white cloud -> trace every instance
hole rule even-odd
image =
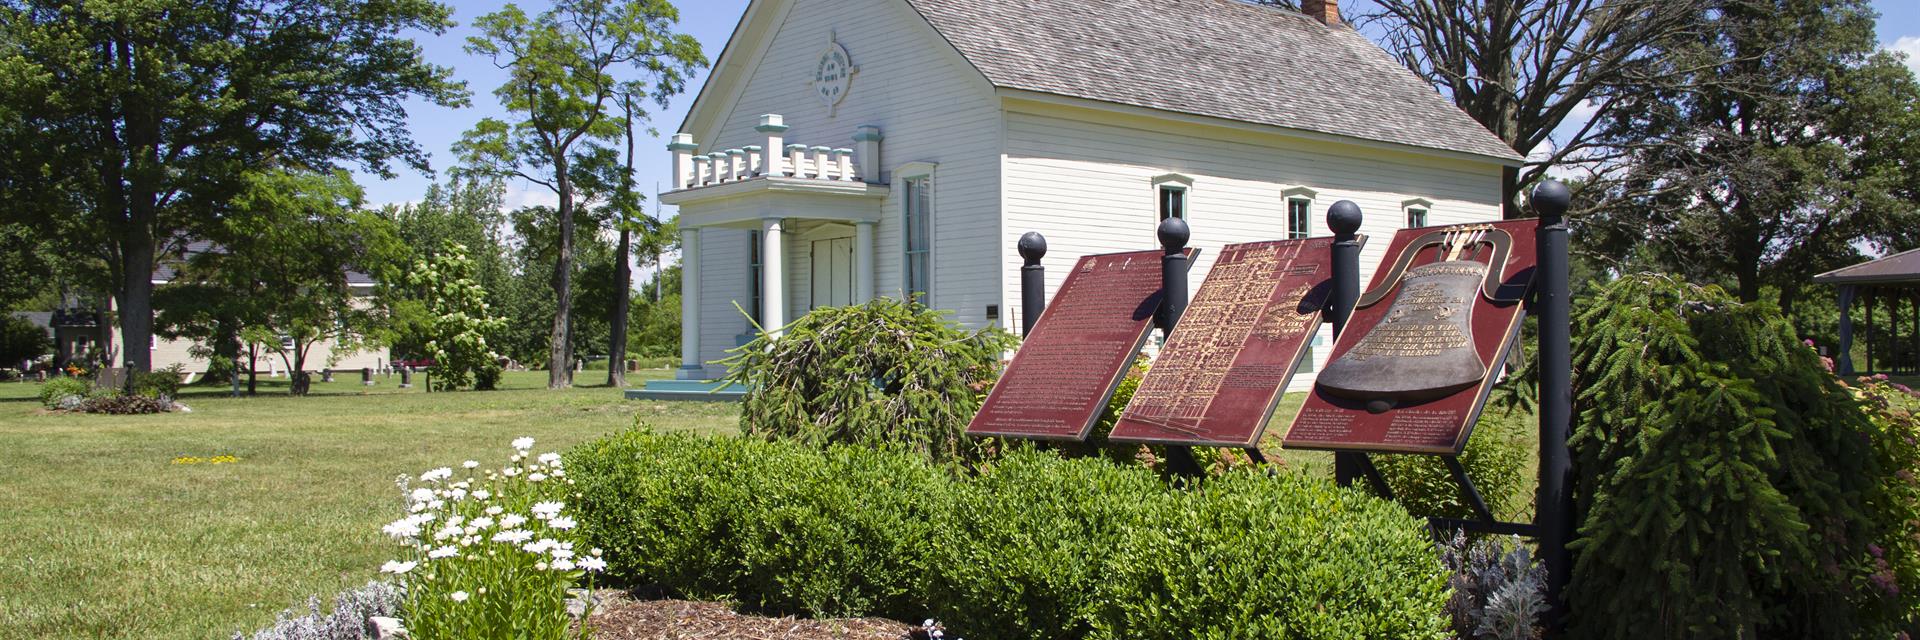
[[[510,211],[531,206],[539,206],[558,207],[558,196],[546,187],[521,180],[515,180],[508,183],[503,199],[504,210]]]
[[[1920,75],[1920,36],[1901,36],[1892,45],[1885,47],[1889,50],[1905,54],[1907,65],[1916,75]]]

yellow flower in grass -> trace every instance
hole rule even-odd
[[[196,456],[180,456],[173,459],[171,464],[182,465],[189,465],[205,463],[217,465],[222,464],[236,463],[240,460],[236,456],[229,454],[225,454],[203,458]]]
[[[201,458],[193,456],[181,456],[172,460],[172,464],[185,464],[189,465],[194,464],[198,464],[202,462]]]

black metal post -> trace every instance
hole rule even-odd
[[[1156,318],[1165,338],[1170,339],[1174,329],[1183,314],[1188,302],[1188,260],[1185,250],[1190,238],[1190,229],[1185,221],[1176,217],[1169,217],[1158,225],[1157,234],[1164,251],[1162,261],[1163,297]],[[1193,457],[1191,448],[1186,446],[1166,446],[1168,469],[1178,476],[1199,477],[1203,472]]]
[[[1573,558],[1567,546],[1575,532],[1575,506],[1571,490],[1572,464],[1569,443],[1572,407],[1570,322],[1569,235],[1565,217],[1572,196],[1567,186],[1550,179],[1535,188],[1530,203],[1540,217],[1536,233],[1537,248],[1536,309],[1538,316],[1538,384],[1540,440],[1539,486],[1536,498],[1536,526],[1539,532],[1539,551],[1548,574],[1549,628],[1555,633],[1564,628],[1568,608],[1563,596],[1571,578]]]
[[[1022,337],[1030,335],[1044,311],[1047,299],[1045,288],[1045,268],[1040,262],[1047,252],[1047,244],[1043,235],[1037,232],[1026,232],[1018,241],[1017,248],[1024,261],[1021,271],[1022,318]]]
[[[1356,234],[1364,219],[1361,209],[1350,200],[1341,200],[1330,206],[1327,215],[1327,223],[1335,238],[1330,250],[1332,288],[1324,314],[1336,340],[1341,334],[1360,296],[1359,269],[1360,246]],[[1352,452],[1335,452],[1335,479],[1340,486],[1351,486],[1366,476],[1368,461],[1364,453]]]

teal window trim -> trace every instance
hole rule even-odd
[[[762,285],[763,271],[763,254],[761,250],[762,238],[761,231],[756,229],[749,232],[748,254],[749,252],[749,281],[750,285],[748,313],[755,323],[762,323],[763,311]]]
[[[932,209],[931,176],[923,175],[903,179],[904,190],[903,203],[903,290],[910,299],[917,299],[926,304],[931,291]]]
[[[1311,234],[1311,209],[1312,201],[1306,198],[1295,197],[1287,199],[1288,223],[1288,239],[1295,239],[1309,238]]]

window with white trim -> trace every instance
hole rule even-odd
[[[1154,177],[1153,182],[1158,214],[1156,222],[1172,218],[1187,219],[1190,192],[1193,182],[1191,178],[1178,174],[1167,174]]]
[[[904,253],[903,259],[904,291],[908,298],[925,302],[931,287],[932,213],[931,175],[920,175],[904,179],[903,207]]]
[[[1421,198],[1403,201],[1402,206],[1405,216],[1406,228],[1421,228],[1429,225],[1429,214],[1433,206],[1431,201]]]
[[[761,247],[762,239],[760,230],[753,230],[748,233],[749,240],[748,247],[750,299],[750,303],[747,309],[753,322],[757,324],[761,322],[763,317],[762,308],[763,304],[762,291],[763,263]]]
[[[1300,197],[1294,197],[1287,200],[1288,219],[1287,238],[1292,239],[1310,238],[1311,232],[1310,225],[1312,200]]]

